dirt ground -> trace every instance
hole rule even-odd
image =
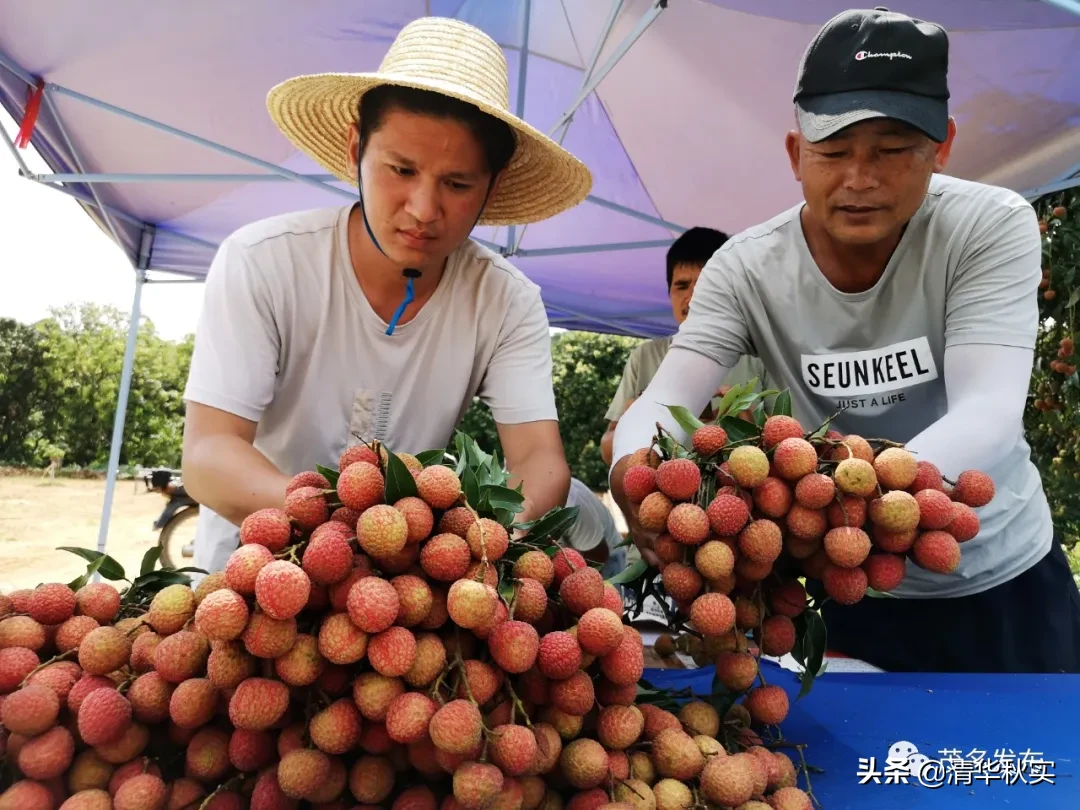
[[[96,549],[99,525],[105,490],[105,481],[60,479],[40,481],[38,477],[0,476],[0,592],[37,585],[42,582],[69,582],[85,571],[86,562],[70,552],[57,551],[57,547],[70,546]],[[106,551],[122,565],[130,577],[137,575],[143,554],[156,540],[153,522],[166,503],[160,495],[147,492],[141,481],[118,481],[116,487]]]

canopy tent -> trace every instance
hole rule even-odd
[[[852,4],[843,0],[339,0],[150,4],[129,0],[89,5],[72,0],[32,4],[0,2],[0,101],[54,172],[28,177],[77,198],[128,255],[136,272],[132,320],[115,423],[99,548],[104,548],[124,418],[143,283],[203,279],[219,242],[240,225],[284,211],[346,203],[356,194],[292,148],[269,119],[263,102],[269,88],[285,78],[308,72],[373,70],[401,26],[421,15],[455,16],[485,30],[502,45],[508,61],[512,104],[530,123],[559,139],[593,169],[593,194],[574,210],[527,228],[478,228],[473,236],[507,255],[541,287],[552,326],[651,337],[674,331],[663,278],[664,252],[674,237],[689,226],[706,225],[734,233],[799,201],[799,191],[783,153],[783,136],[792,124],[791,93],[800,57],[819,25]],[[949,172],[1006,186],[1031,196],[1080,182],[1080,0],[909,0],[898,10],[943,24],[951,34],[951,110],[960,125]]]

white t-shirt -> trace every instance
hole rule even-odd
[[[538,287],[501,256],[469,240],[452,255],[436,291],[412,321],[397,325],[392,335],[366,299],[355,276],[349,254],[347,228],[351,205],[276,216],[241,228],[222,243],[209,271],[185,399],[233,413],[259,424],[253,445],[288,476],[323,465],[336,469],[339,455],[360,436],[367,442],[377,438],[393,451],[416,453],[445,446],[476,395],[489,406],[496,421],[505,424],[557,419],[552,379],[549,325]],[[195,565],[210,571],[221,570],[238,541],[238,527],[203,507],[197,528]]]
[[[848,294],[836,290],[821,273],[808,248],[800,222],[801,204],[732,238],[710,259],[697,283],[688,315],[672,345],[698,352],[729,368],[744,354],[760,356],[776,388],[790,388],[793,414],[810,431],[843,407],[848,407],[832,424],[841,432],[908,442],[950,411],[943,370],[945,348],[972,343],[1034,350],[1038,327],[1037,287],[1041,279],[1041,244],[1035,211],[1020,195],[1006,189],[934,174],[924,201],[909,223],[880,280],[868,291]],[[894,594],[907,597],[953,597],[977,593],[1009,580],[1039,561],[1049,551],[1054,527],[1037,468],[1033,465],[1020,418],[1003,439],[1009,450],[993,468],[984,470],[996,484],[994,501],[979,510],[980,535],[965,544],[959,569],[945,577],[908,564],[905,580]]]

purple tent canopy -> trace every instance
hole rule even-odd
[[[797,202],[799,195],[782,144],[793,121],[791,95],[799,60],[818,26],[852,4],[839,0],[344,0],[155,3],[115,0],[105,5],[57,1],[0,4],[0,103],[20,122],[36,87],[42,87],[32,141],[54,173],[31,178],[74,196],[124,249],[136,270],[135,324],[142,283],[170,278],[202,280],[220,240],[247,222],[285,211],[339,204],[356,195],[294,149],[270,120],[264,102],[269,87],[299,73],[374,70],[401,26],[422,15],[453,16],[481,27],[502,45],[508,62],[512,103],[528,122],[559,139],[588,164],[594,175],[593,194],[576,209],[527,228],[478,228],[473,236],[505,253],[541,287],[553,326],[643,336],[670,334],[674,329],[664,283],[664,249],[682,229],[703,224],[735,233]],[[951,174],[1007,186],[1031,197],[1080,182],[1080,0],[907,0],[900,11],[944,24],[951,36],[951,110],[960,128],[949,167]],[[109,470],[117,467],[135,331],[130,336]],[[99,545],[103,546],[111,494],[109,489]]]

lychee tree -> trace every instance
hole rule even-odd
[[[1080,191],[1073,189],[1045,196],[1035,203],[1043,235],[1043,279],[1040,285],[1039,302],[1040,324],[1034,367],[1025,418],[1026,435],[1032,449],[1033,460],[1040,471],[1058,533],[1070,553],[1074,574],[1080,575],[1080,465],[1080,379],[1077,375],[1078,358],[1076,354],[1077,307],[1080,302]]]

